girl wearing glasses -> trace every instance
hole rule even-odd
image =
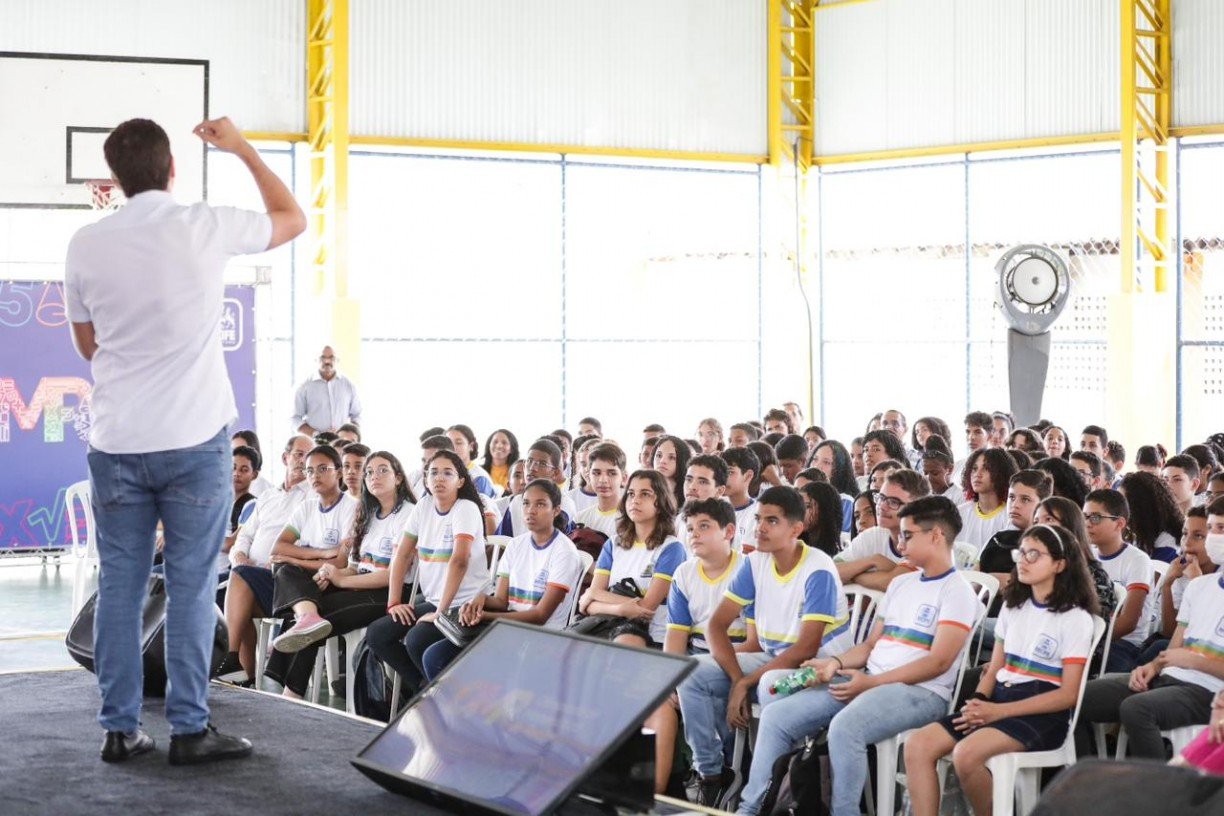
[[[400,461],[388,451],[376,451],[367,456],[360,491],[360,501],[352,527],[352,548],[345,567],[326,562],[312,574],[283,570],[277,575],[277,594],[285,599],[294,598],[293,608],[318,617],[331,624],[329,635],[342,635],[367,626],[385,615],[388,594],[389,566],[415,501]],[[278,653],[287,654],[287,660],[270,661],[268,670],[283,681],[286,696],[303,697],[316,659],[319,640],[313,640],[296,650],[276,648]]]
[[[904,752],[908,787],[915,816],[934,816],[939,812],[940,798],[936,762],[949,754],[974,813],[992,813],[992,777],[985,764],[994,756],[1012,752],[1054,750],[1063,744],[1067,736],[1070,712],[1076,704],[1080,681],[1092,648],[1097,599],[1081,547],[1064,528],[1036,524],[1025,532],[1012,556],[1017,563],[1003,597],[992,656],[971,699],[958,712],[918,731],[906,743]]]

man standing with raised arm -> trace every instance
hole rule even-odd
[[[175,175],[169,140],[162,128],[150,120],[132,119],[117,126],[104,143],[105,160],[129,201],[121,210],[79,230],[68,245],[64,290],[74,346],[91,365],[95,385],[88,462],[101,568],[96,613],[95,667],[102,699],[98,720],[106,732],[101,751],[102,760],[115,763],[154,749],[154,740],[139,727],[143,682],[140,634],[142,605],[153,560],[156,526],[161,521],[165,539],[167,718],[171,725],[170,764],[189,764],[246,756],[252,751],[249,741],[219,734],[209,722],[208,675],[215,630],[216,561],[223,540],[231,496],[229,426],[238,418],[220,337],[225,265],[232,256],[262,252],[290,241],[305,229],[306,218],[291,194],[227,117],[203,122],[193,130],[205,142],[240,159],[248,167],[263,198],[266,214],[200,203],[180,206],[170,197]]]

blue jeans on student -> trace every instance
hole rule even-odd
[[[427,682],[431,682],[457,657],[462,653],[463,649],[445,638],[434,643],[424,650],[422,657],[422,669]]]
[[[949,701],[929,690],[900,683],[891,683],[865,691],[848,704],[836,701],[825,687],[809,688],[788,697],[767,697],[763,704],[749,780],[743,792],[739,814],[756,814],[766,793],[775,761],[803,739],[828,726],[828,745],[832,776],[832,816],[858,816],[860,800],[867,777],[867,746],[910,729],[924,726],[946,715]],[[761,680],[763,687],[790,672],[769,672]]]
[[[1141,647],[1133,643],[1122,640],[1115,640],[1110,645],[1110,652],[1104,673],[1129,673],[1140,665]]]
[[[733,747],[730,728],[726,720],[726,708],[731,686],[731,680],[709,653],[697,657],[697,667],[681,684],[678,689],[686,740],[693,754],[693,764],[698,773],[706,777],[715,777],[720,775]],[[739,665],[745,674],[753,672],[774,658],[766,652],[737,653]],[[762,687],[758,685],[758,696]]]
[[[163,551],[166,592],[165,655],[168,683],[165,707],[173,735],[201,732],[209,722],[207,691],[216,623],[217,560],[224,537],[232,498],[230,442],[225,428],[205,443],[188,448],[141,454],[109,454],[90,448],[88,460],[100,569],[95,625],[95,669],[102,698],[98,721],[107,730],[130,732],[139,726],[143,687],[142,644],[142,608],[154,559],[156,525],[161,519],[165,544]]]

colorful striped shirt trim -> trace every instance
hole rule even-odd
[[[1224,649],[1212,642],[1204,639],[1194,638],[1185,638],[1183,645],[1192,651],[1205,657],[1215,659],[1224,659]]]
[[[1151,587],[1147,584],[1139,583],[1135,583],[1127,586],[1127,592],[1137,589],[1139,589],[1149,593]]]
[[[539,603],[545,593],[531,590],[526,590],[512,587],[509,589],[508,600],[513,603],[519,603],[528,604],[533,606]]]
[[[435,550],[418,546],[418,554],[422,562],[435,563],[444,563],[449,561],[453,553],[453,550]]]
[[[1009,653],[1005,653],[1005,668],[1014,673],[1053,683],[1061,686],[1062,668],[1040,663],[1036,661],[1026,659]]]
[[[917,630],[895,625],[886,625],[881,635],[881,640],[891,641],[926,651],[930,651],[934,639],[933,635]]]

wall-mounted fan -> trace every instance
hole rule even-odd
[[[1027,426],[1039,420],[1048,371],[1051,343],[1050,329],[1068,303],[1071,292],[1071,281],[1066,262],[1057,252],[1045,246],[1025,244],[1014,247],[1005,252],[996,265],[998,280],[997,302],[1001,307],[1010,327],[1008,331],[1008,362],[1011,411],[1018,426]]]

